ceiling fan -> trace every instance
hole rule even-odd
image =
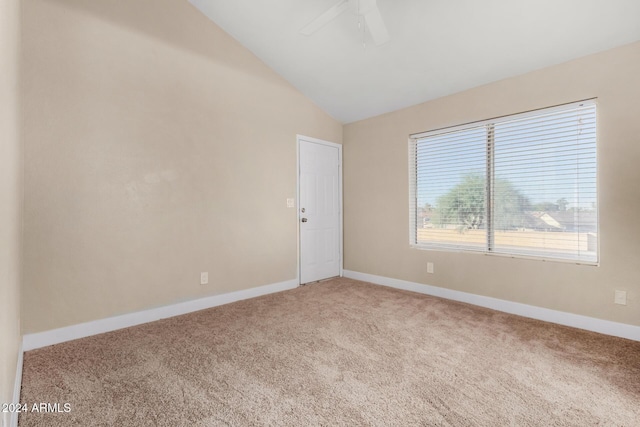
[[[356,15],[363,16],[367,27],[376,46],[381,45],[389,40],[389,35],[375,0],[341,0],[336,4],[301,29],[299,32],[305,35],[310,35],[314,33],[348,9],[351,9]]]

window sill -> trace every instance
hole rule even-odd
[[[469,254],[486,256],[506,258],[521,259],[537,261],[570,264],[599,267],[600,263],[599,261],[580,260],[565,258],[558,258],[510,253],[492,252],[481,250],[465,249],[440,246],[433,246],[421,244],[410,244],[411,249],[445,252],[449,252],[463,254]]]

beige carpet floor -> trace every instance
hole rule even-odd
[[[464,304],[345,279],[329,281],[25,353],[21,401],[31,404],[35,402],[70,403],[71,413],[27,413],[20,415],[20,426],[327,426],[640,426],[640,343],[527,319]]]

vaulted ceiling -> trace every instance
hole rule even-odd
[[[190,0],[192,4],[337,120],[348,123],[398,109],[621,45],[640,40],[640,0],[376,0],[391,40],[380,46],[374,45],[369,34],[358,29],[358,16],[350,11],[343,13],[310,36],[300,34],[301,29],[340,0]]]

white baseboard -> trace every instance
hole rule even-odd
[[[13,398],[12,403],[16,404],[20,403],[20,397],[22,377],[23,363],[23,346],[24,345],[20,344],[17,361],[15,382],[14,383],[14,387]],[[10,412],[8,417],[8,421],[7,427],[18,427],[18,412]]]
[[[23,335],[23,350],[27,351],[72,340],[142,324],[226,304],[233,302],[291,289],[298,287],[298,281],[294,279],[283,282],[203,298],[174,304],[113,317],[107,318],[42,332]]]
[[[632,325],[604,320],[535,306],[479,295],[449,289],[391,278],[352,271],[344,269],[344,277],[355,279],[372,283],[434,296],[467,303],[525,317],[531,318],[623,338],[640,341],[640,327]]]

